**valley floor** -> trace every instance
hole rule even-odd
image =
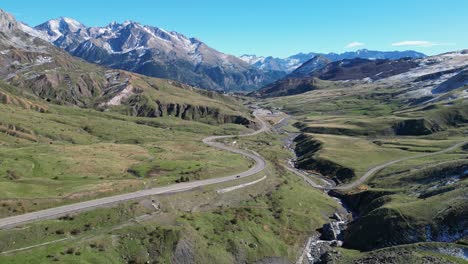
[[[336,210],[335,202],[322,193],[303,185],[300,180],[286,173],[274,164],[287,157],[288,153],[282,150],[280,136],[271,133],[265,134],[254,133],[235,138],[239,147],[255,150],[265,157],[268,165],[265,172],[260,172],[265,166],[264,160],[256,160],[261,166],[255,166],[246,174],[235,175],[228,178],[234,183],[223,183],[217,178],[209,185],[181,193],[153,196],[133,202],[125,202],[117,206],[76,214],[68,214],[56,220],[48,220],[2,231],[0,237],[2,252],[0,259],[12,263],[22,263],[38,259],[42,262],[62,261],[67,262],[77,259],[81,261],[107,261],[116,262],[125,261],[142,263],[149,259],[165,259],[173,261],[190,258],[199,263],[207,263],[205,259],[210,259],[209,263],[230,263],[244,260],[257,261],[265,257],[276,256],[291,260],[296,259],[306,235],[322,225],[326,216]],[[220,193],[218,190],[241,183],[248,183],[256,179],[263,179],[261,184],[249,185],[231,192]],[[221,138],[228,143],[233,143],[226,137],[213,137],[204,141],[217,147],[221,145],[209,143],[214,139]],[[102,242],[111,234],[112,245]],[[161,243],[160,249],[148,248],[155,243]],[[294,192],[302,193],[301,197],[293,197]],[[130,237],[122,236],[122,232],[129,232]],[[191,255],[178,255],[188,251]],[[133,238],[140,242],[133,244]],[[252,174],[256,176],[242,179]],[[243,151],[234,151],[245,155]],[[175,246],[175,253],[170,249]],[[199,249],[203,244],[204,250]],[[233,252],[232,246],[237,247]]]

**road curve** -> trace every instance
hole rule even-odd
[[[323,189],[336,190],[347,190],[352,189],[360,185],[366,181],[372,176],[376,173],[387,167],[400,162],[418,158],[420,158],[437,155],[449,152],[463,145],[468,143],[468,141],[464,141],[456,144],[448,148],[435,152],[422,154],[403,158],[395,160],[390,161],[376,166],[370,169],[361,177],[355,181],[349,184],[342,185],[331,188],[325,188]]]
[[[241,178],[250,176],[260,172],[266,168],[266,162],[264,158],[257,154],[227,146],[216,141],[216,140],[229,138],[253,136],[268,130],[268,125],[257,116],[257,111],[254,111],[254,115],[261,125],[260,129],[248,134],[223,136],[209,136],[202,141],[209,146],[239,154],[249,158],[255,161],[255,165],[247,171],[232,175],[223,177],[176,184],[160,187],[124,194],[97,199],[48,209],[0,219],[0,229],[9,228],[24,224],[41,220],[56,218],[67,214],[85,211],[96,208],[110,205],[126,201],[154,195],[181,192],[204,186],[232,181]]]
[[[324,185],[320,184],[311,179],[311,175],[295,167],[289,160],[287,164],[283,164],[282,166],[291,172],[302,178],[311,186],[318,189],[327,190],[349,190],[357,187],[362,184],[375,174],[385,168],[394,164],[404,161],[419,158],[442,154],[453,150],[465,144],[468,144],[468,141],[462,141],[451,146],[445,149],[435,152],[422,154],[398,159],[389,161],[385,163],[375,166],[371,168],[362,176],[351,183],[337,186],[333,186],[329,183]],[[285,126],[291,116],[288,116],[282,119],[276,124],[275,128],[277,132],[282,133],[281,127]],[[315,175],[318,180],[325,180],[324,178],[318,175]],[[288,145],[287,147],[291,149]]]
[[[311,179],[309,175],[298,169],[287,165],[283,165],[286,169],[299,176],[305,180],[308,184],[315,188],[325,190],[349,190],[357,187],[362,184],[366,181],[376,173],[382,170],[387,167],[400,162],[413,159],[425,157],[442,154],[453,150],[465,144],[468,144],[468,141],[464,141],[455,144],[450,147],[436,152],[407,157],[395,160],[389,161],[371,168],[361,177],[357,179],[352,183],[336,186],[325,186],[317,183]]]

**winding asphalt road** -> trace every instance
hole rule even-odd
[[[203,139],[204,143],[212,147],[242,155],[251,159],[255,162],[255,165],[247,171],[232,175],[223,177],[169,185],[169,186],[160,187],[119,195],[102,198],[58,207],[6,218],[0,219],[0,229],[9,228],[36,221],[56,218],[67,214],[85,211],[126,201],[154,195],[180,192],[194,189],[199,187],[227,182],[253,175],[262,171],[266,168],[266,162],[264,158],[256,153],[230,147],[216,141],[222,139],[252,136],[265,132],[269,130],[268,124],[257,116],[259,111],[255,110],[254,115],[261,125],[260,129],[252,133],[240,135],[211,136]],[[393,160],[369,169],[364,175],[352,183],[333,187],[320,185],[311,180],[307,175],[298,170],[287,167],[290,171],[300,176],[312,186],[319,189],[330,190],[347,190],[355,188],[363,183],[376,173],[381,170],[396,163],[408,160],[442,154],[453,150],[463,145],[468,143],[468,141],[463,141],[456,144],[446,149],[437,152],[429,153]]]
[[[34,212],[0,219],[0,229],[11,228],[20,225],[41,220],[57,218],[67,214],[85,211],[126,201],[160,194],[164,194],[180,192],[190,190],[199,187],[227,182],[253,175],[260,172],[266,168],[266,160],[258,154],[230,147],[215,141],[217,140],[238,137],[244,137],[251,136],[268,131],[268,125],[258,117],[257,109],[253,114],[261,125],[260,129],[252,133],[240,135],[216,136],[209,136],[202,141],[209,146],[239,154],[254,160],[255,165],[247,171],[233,175],[223,177],[176,184],[160,187],[119,195],[102,198],[73,204],[61,206],[44,210]]]

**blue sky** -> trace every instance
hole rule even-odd
[[[413,49],[429,54],[436,54],[448,51],[468,48],[468,1],[464,0],[373,0],[286,0],[282,1],[270,0],[172,0],[168,1],[154,0],[133,0],[129,1],[113,0],[81,0],[73,2],[62,0],[8,0],[1,3],[0,8],[12,13],[20,20],[30,25],[36,25],[49,19],[64,16],[76,19],[88,26],[103,26],[112,21],[122,22],[126,20],[131,20],[180,32],[190,37],[198,38],[217,50],[234,55],[251,54],[285,57],[300,52],[340,52],[362,48],[382,50],[400,50]]]

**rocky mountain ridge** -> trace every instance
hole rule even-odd
[[[221,123],[230,122],[237,122],[241,124],[250,125],[249,119],[239,112],[233,100],[216,92],[204,91],[185,84],[170,80],[152,78],[120,70],[113,70],[89,63],[70,55],[59,48],[42,39],[39,35],[32,35],[26,32],[38,33],[15,20],[13,16],[0,10],[0,77],[2,84],[9,85],[11,91],[4,91],[0,89],[2,100],[7,103],[13,103],[24,104],[22,98],[27,97],[36,102],[45,101],[55,104],[76,106],[84,108],[91,108],[106,111],[118,111],[129,115],[151,117],[174,116],[182,119]],[[56,32],[55,38],[59,41],[62,37]]]
[[[275,80],[283,75],[278,72],[264,72],[254,67],[234,56],[222,53],[210,47],[203,42],[195,38],[189,38],[175,31],[169,31],[156,27],[144,25],[131,21],[120,23],[113,22],[103,27],[87,27],[78,21],[68,18],[60,18],[58,19],[50,20],[34,28],[34,35],[39,36],[73,55],[84,59],[89,62],[99,64],[116,69],[121,69],[143,74],[152,77],[171,79],[209,90],[236,91],[251,90]]]

